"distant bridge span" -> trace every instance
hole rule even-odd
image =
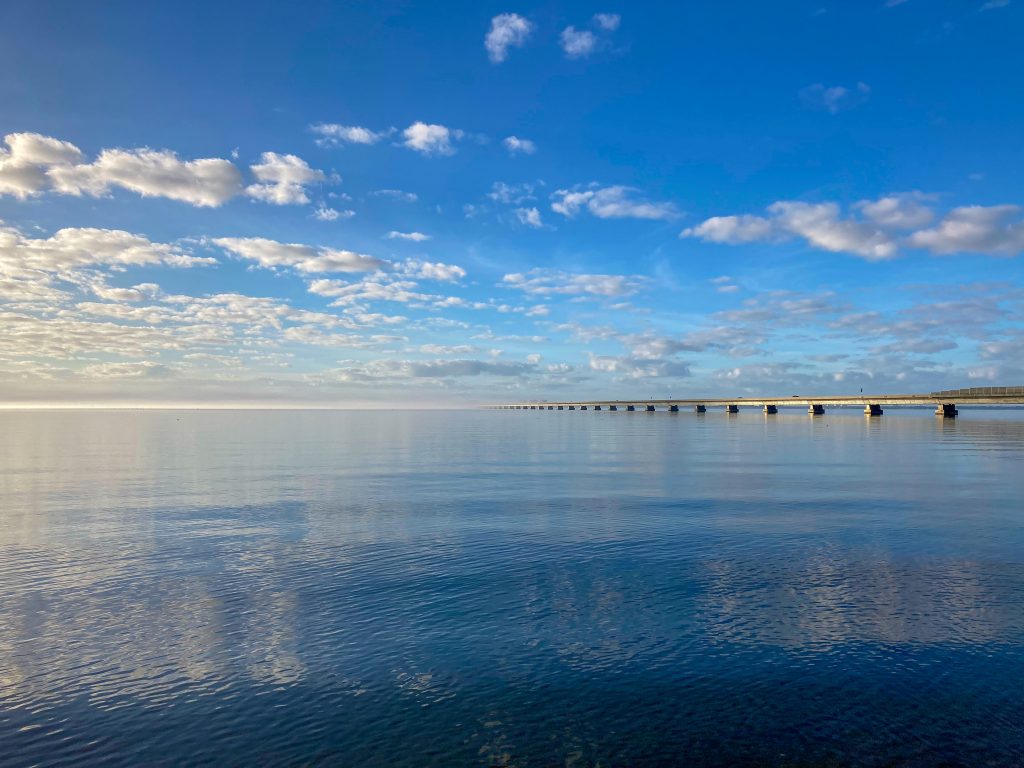
[[[613,400],[528,401],[484,406],[493,409],[544,410],[634,410],[654,411],[659,410],[678,411],[684,407],[703,414],[709,406],[722,407],[727,413],[736,414],[741,407],[760,407],[766,414],[775,414],[780,407],[806,406],[810,415],[822,415],[826,406],[864,406],[864,414],[872,416],[882,416],[884,405],[936,406],[935,414],[952,419],[958,414],[957,405],[1024,405],[1024,386],[1012,387],[981,387],[939,391],[926,394],[898,394],[829,396],[751,397]]]

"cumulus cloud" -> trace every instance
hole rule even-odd
[[[567,217],[573,217],[584,210],[599,218],[607,219],[616,218],[633,218],[659,220],[665,220],[677,217],[678,213],[674,205],[666,202],[652,202],[639,197],[635,188],[619,185],[602,188],[593,184],[586,187],[558,190],[552,196],[551,210]]]
[[[81,272],[87,268],[105,267],[119,269],[130,267],[161,265],[176,267],[188,267],[216,262],[213,258],[193,256],[175,245],[153,242],[143,236],[124,231],[93,228],[64,228],[49,237],[31,238],[14,228],[0,227],[0,295],[9,300],[33,301],[42,300],[60,300],[68,294],[53,286],[57,280],[74,285],[104,285],[103,278]]]
[[[908,195],[891,195],[872,201],[860,201],[854,205],[865,217],[879,226],[896,229],[912,229],[925,226],[933,220],[934,212],[922,203],[923,196],[910,194]]]
[[[934,228],[916,231],[909,239],[911,245],[926,249],[936,254],[973,253],[1007,256],[1017,255],[1024,251],[1024,208],[1016,205],[999,205],[990,207],[970,206],[956,208],[946,214]]]
[[[511,155],[522,154],[533,155],[536,151],[536,145],[532,140],[519,138],[513,135],[507,137],[503,140],[503,144]]]
[[[485,37],[484,44],[491,62],[496,63],[504,62],[507,58],[509,48],[523,46],[529,37],[533,29],[532,23],[524,17],[514,13],[503,13],[492,18],[490,28]]]
[[[461,266],[436,262],[432,262],[410,259],[399,265],[399,270],[402,274],[419,279],[425,279],[443,282],[455,282],[465,277],[467,273]]]
[[[142,148],[133,150],[113,149],[103,150],[93,163],[70,165],[56,165],[47,170],[54,189],[62,194],[102,196],[109,193],[111,187],[120,187],[137,193],[145,197],[164,197],[202,207],[218,207],[241,191],[242,180],[239,170],[228,160],[211,158],[183,161],[173,151]]]
[[[851,207],[861,216],[843,216],[838,203],[810,203],[782,200],[768,207],[768,216],[740,215],[713,217],[680,233],[680,237],[694,237],[709,242],[736,244],[784,239],[795,236],[805,239],[811,246],[825,251],[849,253],[874,261],[892,258],[903,248],[922,248],[934,254],[967,253],[1013,256],[1024,251],[1024,222],[1021,207],[1013,205],[960,207],[949,211],[934,228],[925,228],[935,217],[934,211],[925,205],[921,195],[893,195],[870,201],[859,201]]]
[[[320,205],[313,213],[313,218],[322,221],[329,222],[338,220],[351,218],[355,216],[355,211],[351,210],[339,210],[328,207],[324,205]]]
[[[525,273],[516,273],[506,274],[502,279],[502,286],[520,289],[530,295],[584,295],[604,297],[623,297],[635,294],[644,286],[646,279],[639,276],[592,274],[578,274],[546,269],[535,269]]]
[[[180,159],[174,151],[145,148],[131,149],[104,149],[93,162],[86,162],[82,152],[71,143],[38,134],[16,133],[4,137],[8,150],[0,150],[0,195],[11,195],[22,199],[48,191],[77,196],[107,196],[116,188],[125,189],[147,197],[163,197],[201,207],[218,207],[243,192],[252,198],[279,205],[308,203],[307,186],[324,181],[326,176],[295,155],[266,152],[250,169],[257,182],[245,188],[241,172],[231,161],[220,158]]]
[[[416,242],[423,242],[431,239],[431,236],[417,231],[410,232],[390,231],[387,236],[388,239],[398,239]]]
[[[327,248],[317,248],[308,245],[291,243],[283,243],[263,238],[215,238],[213,242],[236,256],[253,261],[266,268],[283,267],[290,267],[304,273],[319,273],[342,272],[349,273],[374,271],[387,266],[386,261],[352,251]]]
[[[834,115],[861,105],[867,101],[871,91],[870,87],[862,82],[858,82],[854,87],[850,88],[843,86],[826,86],[819,83],[808,86],[800,92],[801,100],[810,108],[822,110]]]
[[[539,210],[535,207],[529,208],[519,208],[515,210],[516,216],[521,224],[534,228],[542,228],[543,224]]]
[[[594,371],[618,374],[624,378],[633,380],[670,377],[683,378],[691,376],[691,369],[689,364],[679,360],[661,360],[589,354],[589,368]]]
[[[597,26],[606,31],[615,31],[620,26],[621,20],[621,15],[614,13],[598,13],[593,16],[593,21]]]
[[[773,222],[758,216],[748,215],[713,216],[695,227],[685,229],[680,233],[680,237],[695,237],[709,242],[735,244],[769,240],[775,231]]]
[[[774,214],[776,223],[787,231],[803,237],[812,245],[827,251],[852,253],[870,260],[881,260],[890,258],[896,254],[898,246],[889,233],[868,222],[840,218],[838,204],[832,203],[778,202],[769,207],[769,211]]]
[[[527,201],[531,201],[537,199],[534,193],[536,188],[534,184],[526,183],[512,185],[499,181],[493,183],[491,190],[486,196],[493,201],[505,204],[512,204],[519,205]]]
[[[384,131],[374,131],[364,127],[343,125],[331,123],[320,123],[310,126],[310,130],[319,135],[315,142],[321,147],[336,146],[348,143],[353,144],[369,145],[374,144],[386,138],[394,133],[395,129],[391,128]]]
[[[4,140],[9,150],[0,150],[0,195],[9,195],[22,199],[39,194],[51,185],[47,172],[50,167],[74,165],[82,159],[82,152],[71,143],[34,133],[12,133],[5,136]]]
[[[461,137],[461,131],[453,131],[443,125],[423,123],[418,121],[411,125],[402,132],[403,144],[407,147],[425,155],[450,155],[456,151],[452,145],[452,139]]]
[[[584,58],[588,56],[595,50],[598,41],[596,35],[588,30],[578,30],[572,26],[568,26],[560,34],[560,44],[567,58],[573,59]]]
[[[260,163],[251,166],[251,170],[260,183],[246,187],[246,195],[275,205],[308,204],[310,201],[305,188],[311,184],[324,181],[326,177],[322,171],[311,168],[305,161],[295,155],[266,152],[261,155]]]

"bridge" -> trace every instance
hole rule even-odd
[[[954,419],[958,414],[958,405],[1024,405],[1024,386],[1012,387],[980,387],[939,391],[926,394],[899,394],[832,396],[751,397],[569,401],[534,401],[484,406],[493,409],[539,410],[652,411],[663,410],[676,413],[682,408],[689,408],[698,413],[705,413],[708,407],[719,407],[729,414],[737,414],[741,407],[758,407],[766,414],[776,414],[781,407],[806,407],[810,415],[824,415],[826,406],[835,407],[862,406],[866,416],[883,416],[883,406],[935,406],[935,415]]]

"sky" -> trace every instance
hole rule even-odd
[[[466,2],[60,2],[13,0],[0,10],[0,405],[439,407],[515,400],[919,392],[961,387],[1024,384],[1024,47],[1024,0],[695,1],[633,4]]]

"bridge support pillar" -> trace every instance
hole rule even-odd
[[[738,406],[734,404],[730,404],[725,406],[725,412],[728,414],[738,414]]]
[[[564,406],[560,405],[558,407],[557,405],[557,410],[563,410],[564,408]]]
[[[615,405],[610,405],[608,408],[608,410],[613,411],[617,411],[617,406]]]
[[[937,407],[935,414],[944,418],[954,418],[959,414],[955,404],[949,403],[939,403]]]
[[[678,412],[679,410],[679,406],[674,404],[670,405],[668,410],[671,412]]]
[[[629,411],[635,411],[635,406],[633,405],[627,405],[626,410]]]
[[[572,411],[576,409],[575,406],[571,405],[569,407],[568,405],[568,410]]]
[[[593,408],[593,410],[598,411],[602,410],[602,406],[600,405],[595,405]]]
[[[650,412],[654,412],[656,410],[654,405],[647,405],[646,407],[646,411]]]
[[[580,408],[581,412],[582,411],[588,410],[588,406],[584,405],[581,405]]]
[[[874,417],[883,415],[883,410],[880,405],[876,404],[867,404],[864,409],[864,414],[870,416]]]
[[[765,414],[777,414],[778,410],[776,405],[772,404],[765,404],[763,409]]]
[[[694,406],[694,412],[697,413],[705,413],[706,411],[706,406],[702,404],[699,404]]]
[[[808,415],[824,415],[824,406],[817,404],[811,404],[808,409]]]

